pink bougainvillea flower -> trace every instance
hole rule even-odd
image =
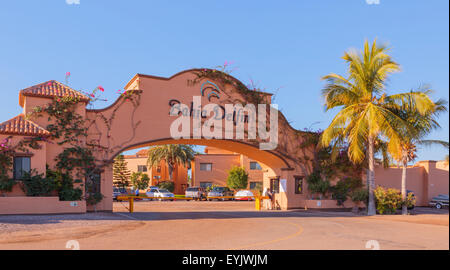
[[[70,72],[66,72],[66,76],[70,76]]]
[[[98,86],[98,89],[103,92],[104,92],[104,88],[102,86]]]
[[[90,94],[91,97],[95,98],[95,95],[94,94]]]
[[[50,86],[52,85],[52,82],[48,82],[47,85]]]

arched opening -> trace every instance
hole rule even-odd
[[[124,152],[128,152],[131,150],[140,149],[152,146],[172,144],[180,144],[202,146],[212,149],[219,149],[229,154],[214,154],[210,155],[204,154],[196,155],[195,159],[192,164],[191,172],[186,174],[184,168],[175,170],[175,177],[171,180],[174,184],[174,193],[178,196],[184,195],[185,189],[182,187],[197,186],[204,187],[205,182],[217,186],[226,186],[226,172],[234,166],[242,166],[249,175],[248,188],[256,190],[252,184],[256,185],[261,189],[270,186],[270,179],[279,178],[281,172],[279,168],[286,168],[289,166],[284,159],[269,151],[263,151],[252,145],[237,141],[229,140],[182,139],[181,140],[170,139],[165,139],[148,141],[131,145],[116,153],[112,159]],[[153,186],[159,183],[167,180],[167,173],[163,174],[168,168],[162,168],[162,172],[163,178],[155,178],[161,173],[155,174],[154,169],[147,166],[145,170],[150,176],[149,186]],[[146,158],[138,157],[132,158],[128,155],[125,160],[131,163],[130,168],[134,168],[133,173],[145,163]],[[111,167],[105,171],[103,182],[106,188],[113,186]],[[202,162],[207,162],[212,164],[212,168],[205,180],[205,172],[198,171]],[[180,179],[190,174],[191,180],[189,184],[187,179]],[[105,203],[110,203],[111,198],[105,198]],[[257,168],[251,168],[252,164],[257,164]],[[141,190],[141,194],[146,192]]]

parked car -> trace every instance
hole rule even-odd
[[[437,196],[432,198],[429,204],[432,206],[433,206],[438,209],[440,209],[444,207],[445,206],[449,207],[449,195],[440,194]]]
[[[120,196],[127,195],[127,192],[125,188],[113,187],[113,200],[116,201],[117,201],[117,197]]]
[[[157,189],[155,193],[154,191],[154,197],[158,197],[160,201],[164,199],[161,198],[166,198],[171,201],[174,201],[174,194],[169,191],[166,189]]]
[[[248,201],[255,200],[254,195],[250,190],[239,190],[235,195],[235,200],[243,200]]]
[[[201,200],[206,199],[207,196],[206,191],[203,187],[190,187],[186,189],[185,193],[185,197],[188,198],[192,198],[195,200]]]
[[[208,200],[212,200],[215,199],[224,201],[225,200],[233,200],[234,198],[234,192],[227,187],[215,187],[207,194]],[[215,198],[209,198],[211,197],[217,197]],[[216,198],[218,197],[223,197],[221,198]],[[231,197],[229,198],[224,198],[226,197]]]
[[[152,197],[148,200],[153,200],[152,196],[153,197],[157,197],[154,195],[158,192],[159,188],[155,186],[152,186],[148,188],[146,192],[146,196],[148,197]]]

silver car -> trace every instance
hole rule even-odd
[[[185,193],[185,197],[188,198],[192,198],[195,200],[201,200],[206,199],[207,196],[206,191],[204,188],[200,187],[190,187],[186,189]]]

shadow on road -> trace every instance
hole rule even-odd
[[[336,211],[302,210],[276,211],[229,211],[212,211],[205,210],[201,211],[171,211],[137,212],[131,213],[125,212],[103,212],[79,214],[43,215],[10,215],[0,216],[0,232],[1,230],[1,224],[21,224],[25,225],[44,224],[55,224],[67,221],[95,221],[116,221],[126,220],[153,221],[176,220],[218,219],[241,219],[293,217],[308,218],[317,218],[338,217],[342,218],[355,217],[364,217],[363,213],[358,215],[351,212]],[[412,213],[414,215],[430,214],[449,215],[448,209],[415,208]]]

